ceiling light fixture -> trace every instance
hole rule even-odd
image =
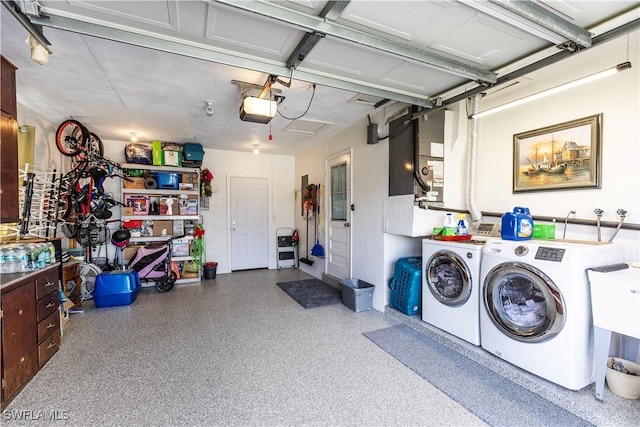
[[[540,99],[544,97],[564,91],[617,73],[624,70],[631,68],[632,64],[628,61],[614,67],[561,85],[518,100],[471,115],[469,118],[477,119],[483,117],[536,100]]]
[[[276,101],[254,97],[247,96],[242,101],[239,112],[241,120],[246,121],[266,124],[270,122],[277,112],[277,105]]]
[[[254,144],[253,147],[254,147],[253,152],[255,154],[259,154],[260,152],[259,148],[259,144]]]
[[[138,137],[137,133],[133,132],[131,132],[131,136],[130,138],[131,142],[136,142],[138,141]]]

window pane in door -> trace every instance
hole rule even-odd
[[[342,164],[331,167],[331,220],[336,220],[343,221],[347,219],[347,213],[346,170],[346,164]]]

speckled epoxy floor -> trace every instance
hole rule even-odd
[[[339,304],[304,310],[274,283],[311,277],[296,269],[239,272],[218,275],[216,279],[197,284],[179,285],[169,293],[161,294],[150,288],[141,290],[135,303],[131,306],[96,309],[91,302],[85,303],[85,313],[73,315],[63,338],[60,350],[15,399],[7,410],[32,416],[55,414],[61,421],[39,421],[36,425],[156,425],[285,426],[318,425],[347,426],[460,426],[483,425],[482,421],[450,399],[367,339],[362,333],[405,322],[444,341],[484,363],[495,365],[496,372],[517,377],[527,385],[532,376],[514,369],[493,357],[484,357],[478,349],[469,347],[415,319],[389,309],[386,314],[373,311],[356,313]],[[584,413],[599,413],[591,421],[603,419],[611,412],[610,422],[595,422],[602,425],[634,425],[622,422],[640,419],[638,401],[631,402],[607,392],[604,404],[598,404],[589,391],[550,396],[569,400],[563,406],[579,406]],[[15,422],[4,412],[3,423],[33,425],[33,421]],[[628,418],[630,411],[639,417]]]

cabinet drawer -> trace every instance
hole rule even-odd
[[[59,279],[58,270],[54,269],[46,274],[37,278],[36,281],[36,299],[39,300],[57,289]]]
[[[40,368],[58,351],[60,342],[60,336],[59,329],[56,329],[52,335],[51,335],[43,342],[38,346],[38,354],[39,366]]]
[[[58,299],[58,293],[54,292],[43,298],[37,301],[37,322],[41,321],[51,314],[53,312],[57,310],[59,302]]]
[[[40,343],[46,339],[54,330],[59,329],[60,316],[57,310],[50,314],[47,318],[38,323],[38,343]]]

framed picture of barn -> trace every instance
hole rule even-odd
[[[601,166],[602,114],[591,116],[521,133],[514,135],[513,193],[519,192],[595,188],[601,188]]]

